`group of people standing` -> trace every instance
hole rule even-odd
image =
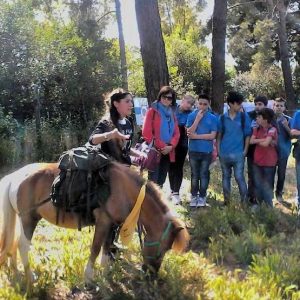
[[[291,136],[300,136],[300,112],[296,113],[293,119],[284,114],[286,107],[285,99],[281,98],[275,99],[273,109],[267,108],[268,100],[263,96],[256,97],[254,101],[255,110],[248,113],[243,110],[242,104],[244,100],[243,96],[237,92],[229,92],[227,96],[228,111],[219,116],[210,109],[210,98],[206,94],[199,95],[196,100],[192,95],[184,95],[180,104],[176,104],[176,93],[170,86],[163,86],[160,91],[156,100],[147,111],[142,130],[142,138],[149,143],[153,142],[161,154],[160,164],[154,171],[148,173],[148,178],[162,187],[168,175],[172,194],[172,201],[175,205],[180,203],[179,191],[183,180],[183,168],[185,160],[188,153],[191,172],[191,192],[190,207],[197,207],[205,206],[207,193],[210,177],[210,166],[216,151],[219,157],[222,173],[222,184],[225,204],[230,203],[232,171],[239,189],[241,202],[256,204],[263,202],[272,207],[275,176],[277,171],[277,182],[275,190],[275,194],[278,201],[283,201],[283,191],[287,162],[291,149]],[[129,118],[133,107],[132,97],[130,93],[119,90],[113,92],[108,99],[109,112],[99,123],[90,137],[89,142],[94,145],[100,144],[103,151],[118,161],[130,165],[133,156],[143,155],[131,147],[134,133],[133,125]],[[297,181],[298,191],[300,188],[300,157],[296,159]],[[244,165],[247,156],[248,185],[244,175]]]

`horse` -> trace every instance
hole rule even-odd
[[[141,187],[146,183],[145,196],[140,210],[139,221],[144,229],[144,242],[141,250],[143,257],[143,266],[156,272],[158,271],[166,252],[171,248],[178,252],[185,252],[189,241],[189,234],[183,222],[172,213],[158,186],[150,181],[146,182],[135,170],[116,162],[110,162],[105,172],[105,176],[110,187],[110,195],[106,202],[93,210],[93,224],[88,224],[81,219],[81,226],[95,225],[95,229],[89,257],[84,273],[84,279],[87,284],[93,282],[95,261],[102,247],[101,265],[105,266],[109,260],[109,237],[112,226],[124,223],[134,206]],[[49,199],[52,184],[59,171],[57,163],[32,163],[2,178],[0,182],[0,266],[10,258],[12,265],[16,270],[17,262],[17,250],[18,248],[23,265],[27,282],[27,288],[31,286],[34,280],[34,276],[29,264],[28,254],[33,234],[38,222],[43,218],[53,224],[61,227],[77,229],[80,216],[74,212],[67,212],[57,215],[57,209]]]

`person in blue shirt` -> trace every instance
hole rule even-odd
[[[295,158],[296,169],[297,189],[298,195],[297,199],[298,215],[300,211],[300,148],[299,146],[295,149],[294,147],[293,154]],[[291,135],[296,138],[298,139],[298,143],[299,143],[300,135],[300,110],[298,110],[294,115],[291,122]]]
[[[216,137],[217,129],[217,117],[209,111],[210,102],[208,95],[203,94],[199,96],[198,105],[198,109],[189,114],[186,125],[187,129],[187,133],[189,140],[189,144],[188,148],[191,171],[191,198],[190,207],[200,207],[206,205],[206,195],[210,177],[209,167],[212,160],[213,141]]]
[[[277,147],[279,158],[278,156],[277,171],[277,183],[275,193],[277,201],[282,202],[283,200],[283,191],[287,164],[291,149],[291,128],[290,130],[291,122],[291,118],[283,113],[286,109],[286,100],[281,97],[275,99],[273,109],[275,113],[276,117],[278,133],[278,147]]]
[[[183,170],[184,164],[188,150],[188,139],[186,131],[186,125],[188,116],[192,111],[193,106],[195,101],[194,97],[190,95],[184,95],[181,101],[180,105],[178,105],[175,112],[178,124],[180,135],[179,141],[175,149],[175,162],[170,162],[169,175],[169,179],[171,191],[171,199],[172,203],[176,205],[180,203],[179,191],[182,183],[183,177]]]
[[[241,201],[244,203],[247,199],[247,187],[244,175],[244,161],[248,150],[251,133],[251,121],[247,113],[241,112],[242,103],[244,99],[242,95],[234,91],[228,93],[227,102],[229,106],[229,111],[219,117],[218,124],[217,146],[222,172],[222,182],[224,198],[224,204],[228,204],[230,200],[231,190],[231,180],[232,170],[233,170],[235,179],[238,185]]]

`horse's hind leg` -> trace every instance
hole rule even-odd
[[[21,220],[21,234],[19,242],[19,249],[20,255],[24,268],[26,278],[26,282],[27,286],[26,288],[27,292],[30,292],[34,281],[34,275],[30,267],[28,254],[30,249],[32,236],[37,224],[40,219],[41,218],[33,218],[32,216],[28,215],[26,217],[22,217]]]
[[[93,283],[94,275],[94,264],[96,259],[100,252],[102,246],[106,240],[110,229],[112,224],[112,220],[108,217],[107,213],[99,208],[98,208],[93,211],[93,212],[95,219],[95,231],[93,240],[91,248],[91,253],[85,271],[85,282],[89,284]],[[102,253],[102,257],[101,264],[103,264],[103,257],[104,253]]]

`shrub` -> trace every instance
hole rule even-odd
[[[273,253],[267,252],[266,255],[254,255],[253,262],[250,268],[252,278],[259,278],[263,283],[272,282],[282,288],[286,295],[290,294],[294,290],[298,290],[300,283],[300,272],[299,253],[292,255],[287,255],[283,252],[277,252],[277,251]]]

